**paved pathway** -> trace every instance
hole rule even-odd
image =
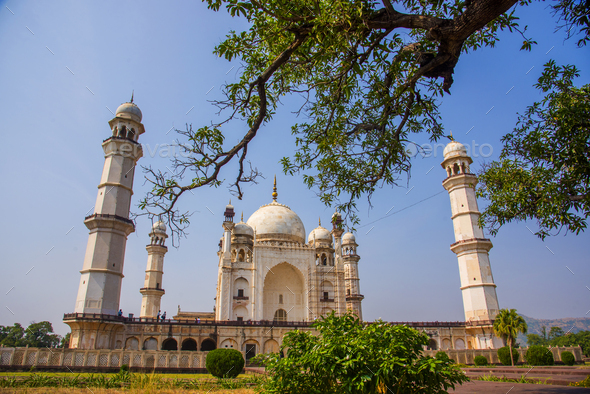
[[[481,394],[530,394],[537,393],[541,394],[568,393],[574,394],[579,393],[590,393],[590,388],[583,388],[563,386],[536,384],[523,384],[498,382],[472,381],[464,384],[458,387],[454,390],[449,391],[449,393],[466,394],[470,394],[474,393]]]

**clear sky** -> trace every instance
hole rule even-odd
[[[146,133],[140,137],[145,155],[138,163],[166,170],[170,145],[176,137],[172,127],[208,125],[218,115],[208,100],[221,97],[220,86],[235,79],[240,64],[215,57],[211,52],[228,31],[248,28],[243,20],[207,10],[201,2],[112,1],[94,2],[63,1],[41,2],[0,0],[0,124],[3,144],[0,159],[2,177],[0,243],[2,247],[0,286],[0,325],[49,320],[62,336],[69,328],[61,322],[63,313],[73,312],[88,235],[83,219],[93,207],[104,161],[101,142],[110,135],[108,123],[117,107],[135,91],[135,102],[142,110]],[[415,158],[410,178],[400,181],[400,187],[380,189],[374,196],[371,210],[365,200],[359,204],[362,221],[357,236],[364,317],[369,321],[380,317],[392,321],[451,321],[464,319],[457,260],[448,247],[454,241],[449,199],[441,184],[444,177],[441,143],[431,156]],[[547,60],[575,64],[582,70],[577,84],[590,83],[590,59],[587,49],[576,49],[574,40],[564,41],[564,32],[554,33],[555,22],[545,1],[519,10],[523,24],[529,24],[529,33],[538,43],[531,52],[520,52],[521,36],[506,33],[497,47],[462,56],[456,69],[451,96],[446,96],[441,106],[445,127],[474,153],[473,169],[498,156],[501,148],[500,137],[514,128],[516,115],[541,96],[532,87]],[[536,223],[517,223],[505,226],[495,238],[490,257],[500,305],[535,318],[585,317],[590,309],[590,233],[552,237],[542,242],[532,234]],[[179,304],[185,311],[212,311],[218,259],[216,246],[222,233],[222,214],[230,196],[227,186],[235,176],[235,166],[222,171],[228,181],[220,188],[207,188],[184,196],[180,207],[194,212],[188,237],[176,248],[170,247],[165,259],[162,310],[174,315]],[[271,201],[272,176],[277,173],[279,201],[291,207],[302,219],[308,233],[317,226],[318,216],[327,228],[333,208],[325,207],[299,178],[282,175],[279,159],[294,152],[290,130],[298,98],[288,99],[270,124],[261,130],[249,149],[250,160],[266,177],[258,185],[246,186],[244,201],[232,201],[239,215],[242,210],[246,219],[260,206]],[[150,222],[142,217],[127,244],[121,305],[124,312],[139,314]],[[132,210],[147,190],[141,171],[136,172]],[[235,142],[245,126],[237,124],[228,129],[228,143]],[[426,135],[417,136],[416,143],[427,143]]]

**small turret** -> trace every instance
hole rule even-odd
[[[358,262],[361,258],[357,253],[357,245],[355,237],[352,233],[348,232],[342,236],[342,257],[344,265],[345,281],[346,295],[347,309],[355,313],[362,321],[362,308],[361,303],[364,297],[360,292],[360,281],[358,269]]]
[[[139,290],[142,295],[142,303],[139,317],[156,318],[160,309],[161,297],[166,293],[162,287],[164,255],[168,251],[165,242],[168,237],[166,230],[166,225],[160,220],[152,225],[152,230],[149,235],[150,237],[150,243],[145,247],[148,253],[148,257],[144,287]]]

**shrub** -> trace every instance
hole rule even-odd
[[[503,365],[512,365],[511,360],[509,347],[503,347],[499,349],[498,350],[497,354],[500,361]],[[519,352],[514,348],[512,348],[512,353],[514,360],[515,365],[518,363],[519,359]]]
[[[439,351],[435,354],[435,358],[439,360],[443,360],[447,361],[451,359],[450,358],[445,351]]]
[[[121,365],[119,372],[120,374],[124,374],[129,373],[129,366],[126,364],[122,364],[124,365]]]
[[[561,353],[561,361],[566,365],[573,366],[575,363],[575,358],[574,354],[568,351],[565,351]]]
[[[439,351],[435,354],[435,358],[439,360],[448,362],[452,364],[456,363],[455,362],[455,360],[451,359],[445,351]]]
[[[533,345],[527,350],[525,358],[528,364],[534,366],[539,366],[552,365],[554,364],[554,360],[552,352],[547,348],[543,346],[539,345]]]
[[[270,394],[290,394],[313,393],[332,394],[345,392],[368,393],[439,393],[444,392],[468,380],[467,376],[457,367],[445,361],[425,356],[422,348],[428,345],[429,339],[427,335],[407,326],[394,326],[379,320],[369,324],[363,324],[352,312],[340,317],[333,314],[326,317],[322,317],[313,323],[319,335],[297,330],[290,331],[284,336],[281,350],[289,349],[287,357],[281,358],[279,353],[270,354],[266,362],[267,379],[260,387],[261,391]]]
[[[241,353],[234,349],[217,349],[209,352],[206,358],[206,368],[209,373],[218,378],[235,378],[243,369],[245,362]]]
[[[486,357],[481,355],[474,357],[474,364],[477,366],[484,366],[488,365],[488,361]]]

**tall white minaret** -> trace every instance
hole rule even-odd
[[[215,317],[217,321],[226,320],[230,320],[232,308],[231,301],[232,301],[231,292],[231,234],[235,224],[232,219],[235,215],[234,208],[231,204],[231,199],[230,202],[226,207],[224,214],[224,221],[222,225],[224,230],[224,234],[218,272],[218,286],[216,300]]]
[[[488,252],[492,247],[492,242],[484,236],[483,231],[478,222],[480,215],[477,204],[475,190],[478,178],[470,172],[469,166],[473,160],[468,156],[465,146],[455,141],[451,141],[444,150],[444,160],[441,164],[447,173],[447,177],[443,182],[443,186],[449,193],[451,203],[452,217],[456,242],[452,244],[450,248],[458,257],[461,285],[466,321],[489,321],[495,318],[499,309],[496,291],[491,269]]]
[[[146,246],[148,257],[144,287],[139,290],[142,295],[142,301],[140,317],[156,318],[160,309],[161,297],[166,293],[162,287],[162,281],[164,257],[167,251],[165,244],[167,237],[165,224],[160,220],[154,224],[150,233],[150,244]]]
[[[137,139],[145,131],[142,122],[142,113],[132,100],[123,104],[117,109],[115,117],[109,121],[112,135],[101,143],[106,157],[93,214],[85,218],[84,223],[90,231],[88,241],[75,308],[75,313],[90,313],[116,315],[119,309],[120,295],[125,251],[127,236],[134,231],[134,225],[129,216],[135,166],[138,159],[142,157],[142,148]]]
[[[344,267],[342,255],[342,235],[344,232],[342,224],[343,222],[341,214],[336,211],[332,216],[331,221],[333,225],[332,233],[334,237],[334,254],[337,278],[336,283],[335,299],[337,306],[337,315],[343,315],[347,309],[346,296],[346,281],[344,273]]]
[[[358,268],[358,261],[360,260],[360,256],[356,252],[357,245],[355,240],[355,236],[352,233],[348,232],[342,236],[342,258],[344,266],[344,273],[347,309],[351,311],[358,316],[361,321],[362,319],[362,308],[361,303],[364,298],[364,296],[360,294],[360,282]]]

